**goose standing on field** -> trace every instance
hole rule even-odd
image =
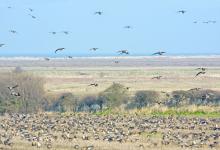
[[[44,60],[49,61],[51,59],[47,58],[44,58]]]
[[[10,90],[10,94],[13,96],[14,96],[18,97],[21,96],[19,92],[16,92],[13,90],[19,86],[17,85],[13,86],[6,87]]]
[[[62,51],[66,48],[59,48],[55,50],[55,53],[59,52],[57,51]]]

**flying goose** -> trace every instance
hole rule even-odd
[[[59,52],[57,51],[62,51],[66,48],[59,48],[55,50],[55,53]]]
[[[11,86],[7,87],[10,91],[18,87],[18,85],[14,85],[16,86]]]
[[[103,13],[104,12],[98,11],[93,14],[98,15],[102,15]]]
[[[132,29],[132,26],[131,26],[127,25],[129,26],[124,26],[125,29]]]
[[[52,32],[48,32],[54,35],[57,33],[54,31]]]
[[[33,12],[33,9],[32,8],[28,8],[29,11]]]
[[[197,76],[207,73],[205,71],[201,71],[197,73],[195,77],[197,77]]]
[[[97,87],[99,85],[97,83],[93,83],[88,86],[92,86]]]
[[[30,14],[27,15],[31,16],[33,19],[37,19],[35,18],[37,17]]]
[[[44,60],[49,61],[50,59],[46,57],[45,59],[44,57]]]
[[[161,76],[157,76],[150,79],[155,79],[159,80],[163,77]]]
[[[177,11],[177,13],[185,14],[186,12],[186,10],[181,10]]]
[[[95,51],[99,49],[100,48],[92,48],[89,50],[94,51]]]
[[[200,70],[205,71],[207,69],[203,67],[200,67],[195,70]]]
[[[127,54],[128,55],[129,54],[128,50],[119,50],[118,53],[123,54]]]
[[[12,30],[8,31],[14,34],[18,33],[16,32],[18,31]]]
[[[65,34],[67,35],[71,32],[68,31],[61,31]]]
[[[167,52],[160,51],[158,52],[156,52],[151,55],[162,55],[166,53]]]
[[[0,44],[0,47],[2,47],[6,44],[1,43],[3,44]]]
[[[13,96],[20,97],[21,96],[19,92],[11,91],[11,95]]]

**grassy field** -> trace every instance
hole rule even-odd
[[[199,88],[209,89],[216,90],[220,90],[220,72],[220,68],[209,68],[206,74],[199,77],[195,78],[194,77],[198,70],[195,70],[195,67],[153,67],[149,68],[139,67],[133,68],[121,67],[117,68],[109,67],[104,68],[40,68],[32,70],[28,70],[33,74],[44,77],[46,83],[45,88],[48,93],[57,93],[70,92],[80,96],[85,95],[94,95],[104,90],[108,87],[114,82],[123,84],[125,86],[130,87],[130,94],[133,95],[136,91],[141,90],[150,90],[163,91],[170,92],[176,90],[187,90],[198,87]],[[152,80],[151,78],[159,75],[163,76],[161,80]],[[97,83],[100,85],[97,87],[93,87],[87,86],[91,83]]]

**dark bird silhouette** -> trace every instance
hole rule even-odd
[[[166,53],[167,52],[160,51],[152,54],[153,55],[162,55]]]
[[[196,24],[199,22],[195,21],[192,23]]]
[[[93,83],[88,86],[91,86],[98,87],[98,84],[97,83]]]
[[[29,11],[33,12],[33,9],[32,8],[28,8]]]
[[[127,25],[129,26],[124,26],[125,29],[132,29],[132,26],[131,26]]]
[[[37,19],[35,18],[37,17],[30,14],[27,15],[31,16],[33,19]]]
[[[207,21],[202,22],[205,24],[209,24],[211,22]]]
[[[6,44],[0,44],[0,47],[2,47]]]
[[[44,57],[44,60],[49,61],[50,59],[46,57],[45,59]]]
[[[195,77],[197,77],[197,76],[207,73],[205,71],[201,71],[197,73]]]
[[[68,56],[69,59],[70,57],[70,59],[74,57],[70,56]]]
[[[15,86],[11,86],[7,87],[10,91],[20,86],[16,85]]]
[[[206,68],[202,67],[200,67],[195,70],[199,70],[206,71]]]
[[[54,35],[57,33],[53,31],[54,32],[48,32]]]
[[[163,77],[161,76],[157,76],[150,79],[155,79],[159,80]]]
[[[13,30],[8,31],[12,33],[14,34],[17,34],[17,31]]]
[[[114,63],[118,64],[120,62],[118,61],[114,61]]]
[[[9,6],[8,5],[8,9],[11,9],[13,7]]]
[[[120,54],[124,54],[128,55],[129,54],[128,50],[121,50],[117,52]]]
[[[11,94],[13,96],[20,97],[21,96],[19,92],[12,91]]]
[[[188,91],[198,91],[202,89],[200,88],[193,88]]]
[[[68,31],[61,31],[65,34],[67,35],[71,32]]]
[[[178,13],[185,14],[186,12],[186,10],[181,10],[177,11]]]
[[[92,48],[89,50],[94,51],[95,51],[99,49],[100,48]]]
[[[55,53],[59,52],[57,51],[62,51],[66,48],[59,48],[55,50]]]
[[[104,12],[98,11],[93,14],[98,15],[102,15],[103,13]]]

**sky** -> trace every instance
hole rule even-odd
[[[207,54],[211,55],[220,54],[220,0],[0,0],[0,16],[1,20],[0,27],[0,43],[6,44],[0,48],[0,56],[68,56],[107,56],[118,55],[116,51],[124,49],[129,50],[130,55],[150,55],[157,51],[166,51],[168,55],[200,55]],[[53,52],[58,48],[63,47],[67,49],[56,54]],[[202,23],[211,20],[218,21],[215,23],[208,24]],[[102,16],[93,14],[97,11],[103,11]],[[96,51],[90,51],[89,49],[94,47],[100,48]],[[180,10],[186,10],[185,14],[176,13]],[[62,34],[62,31],[70,31],[69,35]],[[8,31],[17,30],[18,34],[13,34]],[[127,25],[132,26],[132,29],[124,29]],[[56,35],[49,34],[53,31],[57,31]],[[29,12],[29,8],[33,8],[33,12]],[[35,20],[29,14],[36,16]],[[192,22],[197,21],[197,23]]]

